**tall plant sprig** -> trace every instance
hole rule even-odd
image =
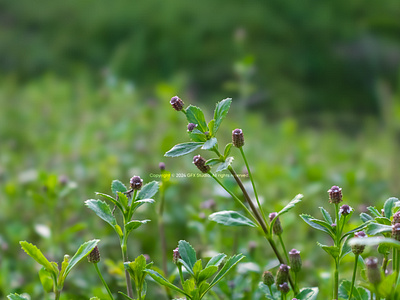
[[[122,255],[124,263],[129,263],[128,256],[128,250],[127,243],[129,234],[136,229],[150,221],[151,220],[133,220],[133,214],[139,207],[146,203],[152,203],[156,202],[152,198],[157,192],[159,188],[158,182],[154,181],[147,184],[142,187],[143,181],[139,176],[133,176],[130,181],[130,190],[119,180],[114,180],[111,185],[111,190],[115,196],[99,193],[96,194],[105,198],[115,205],[113,211],[108,204],[104,201],[92,199],[85,201],[86,206],[92,210],[103,220],[113,227],[119,238]],[[133,295],[133,291],[128,264],[125,269],[125,274],[127,289],[127,296],[132,299]],[[121,213],[122,219],[121,226],[118,224],[117,219],[114,215],[114,212],[117,207]]]
[[[279,216],[287,212],[301,201],[302,195],[298,195],[287,205],[268,223],[265,213],[260,202],[251,171],[243,149],[244,143],[244,137],[241,129],[235,129],[232,133],[232,143],[228,143],[224,148],[223,154],[219,151],[218,142],[216,135],[231,106],[232,98],[227,98],[217,103],[214,112],[214,118],[207,123],[203,111],[198,107],[191,105],[185,108],[183,101],[175,95],[170,102],[173,108],[184,113],[188,122],[187,130],[191,141],[189,142],[177,144],[164,154],[168,157],[176,157],[185,155],[193,152],[198,149],[206,150],[217,156],[206,161],[201,155],[194,156],[193,162],[199,170],[210,175],[220,186],[224,188],[241,207],[246,212],[248,217],[246,217],[235,211],[223,211],[217,212],[209,216],[211,220],[224,225],[231,226],[239,226],[243,225],[257,228],[264,236],[267,240],[276,256],[281,264],[287,264],[286,255],[282,255],[274,241],[272,228]],[[255,204],[232,165],[234,159],[230,154],[233,146],[238,148],[248,171],[256,200]],[[245,201],[240,200],[223,182],[219,180],[216,174],[225,170],[229,171],[239,187],[241,191]],[[298,293],[298,289],[295,285],[290,275],[288,279],[295,295]],[[211,172],[211,167],[216,168],[215,172]]]

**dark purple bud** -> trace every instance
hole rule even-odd
[[[150,256],[147,254],[143,254],[144,258],[145,256],[146,263],[149,263],[150,261]]]
[[[382,217],[385,217],[384,209],[381,209],[381,213]]]
[[[240,129],[236,129],[232,131],[232,142],[235,147],[240,148],[244,145],[244,138],[243,131]]]
[[[363,253],[365,248],[365,245],[357,244],[355,244],[351,246],[352,251],[355,255],[359,255]],[[356,232],[354,235],[355,238],[365,238],[367,236],[364,231],[358,231],[360,232]]]
[[[278,286],[283,283],[288,281],[290,267],[284,264],[281,264],[277,272],[276,279],[276,285]]]
[[[338,204],[339,203],[342,201],[342,188],[340,188],[337,186],[332,186],[331,189],[328,190],[330,203]]]
[[[290,288],[287,282],[285,282],[283,283],[278,286],[278,290],[281,291],[282,294],[287,294],[290,290]]]
[[[265,285],[270,286],[273,284],[274,284],[274,278],[273,274],[269,271],[264,271],[262,277],[262,281]]]
[[[198,125],[193,123],[189,123],[187,127],[187,131],[190,132],[192,132]]]
[[[350,206],[345,204],[346,205],[342,205],[340,208],[339,213],[344,216],[349,215],[352,210],[353,210]]]
[[[177,248],[173,250],[173,262],[175,265],[179,263],[179,260],[181,257],[179,253],[179,249],[177,246]]]
[[[175,96],[171,98],[170,103],[175,110],[177,111],[181,111],[183,108],[184,104],[182,100],[177,96]]]
[[[297,249],[292,249],[289,253],[289,260],[292,271],[296,273],[300,271],[302,266],[302,261],[300,255],[300,251],[296,250]]]
[[[159,169],[162,171],[164,171],[166,167],[164,162],[160,162],[159,165]]]
[[[134,190],[140,190],[143,184],[143,180],[138,176],[133,176],[130,180],[130,187]]]
[[[214,199],[210,199],[202,202],[200,207],[203,209],[215,210],[216,208],[216,203]]]
[[[391,237],[396,240],[399,241],[400,241],[400,223],[394,223],[396,224],[392,225],[392,233]]]
[[[274,234],[279,236],[280,235],[283,233],[283,229],[281,225],[281,223],[279,217],[277,217],[273,225],[273,232]],[[277,213],[275,212],[269,214],[269,218],[270,222],[277,216]]]
[[[375,257],[370,257],[365,260],[365,264],[367,269],[367,276],[370,282],[371,283],[375,285],[381,282],[381,274],[380,270],[378,266],[378,259]]]
[[[69,181],[68,177],[65,175],[60,175],[58,179],[59,184],[62,186],[66,186]]]
[[[400,223],[400,211],[397,212],[393,214],[393,219],[392,224]]]
[[[89,254],[87,257],[88,258],[88,262],[93,263],[98,263],[100,260],[100,253],[98,247],[96,246]]]
[[[210,166],[206,165],[206,160],[199,155],[195,156],[194,155],[193,162],[200,171],[204,173],[208,173],[210,170]]]

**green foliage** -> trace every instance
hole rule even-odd
[[[167,152],[166,151],[165,156],[170,157],[176,157],[188,154],[199,148],[203,146],[204,143],[198,142],[189,142],[187,143],[177,144]]]
[[[257,227],[257,225],[253,222],[247,218],[240,214],[234,211],[221,211],[211,214],[209,217],[210,220],[227,226],[244,226]]]

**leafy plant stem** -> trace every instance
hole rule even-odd
[[[392,267],[394,271],[398,271],[396,270],[397,266],[397,252],[395,248],[393,246],[392,253],[392,259],[393,259],[392,263]]]
[[[294,272],[294,281],[295,289],[297,292],[298,288],[298,272]]]
[[[55,295],[55,300],[59,300],[60,299],[61,291],[56,290]]]
[[[356,254],[355,257],[354,267],[353,272],[352,281],[349,295],[349,299],[351,299],[354,287],[356,274],[357,269],[357,265],[359,256],[359,254]]]
[[[389,260],[388,258],[388,254],[384,254],[384,257],[382,265],[382,270],[384,274],[386,274],[387,266]]]
[[[333,299],[338,299],[339,279],[339,273],[338,268],[339,264],[338,260],[340,259],[336,258],[335,259],[335,263],[334,280],[334,286],[333,295]]]
[[[270,284],[268,287],[270,295],[271,295],[272,298],[273,296],[273,294],[272,289]]]
[[[129,209],[127,221],[126,219],[125,222],[129,222],[131,220],[133,213],[132,208],[133,210],[133,203],[136,198],[137,192],[137,190],[134,190],[134,191],[131,202]]]
[[[259,201],[259,198],[256,189],[252,174],[249,166],[244,152],[243,147],[241,147],[239,148],[244,161],[251,181],[254,193],[255,196],[257,201],[258,206],[263,218],[264,222],[267,223],[267,220],[265,214]]]
[[[168,270],[167,269],[167,257],[166,259],[167,248],[166,241],[164,224],[163,215],[165,199],[165,193],[163,188],[161,189],[160,190],[160,204],[158,214],[158,221],[159,231],[161,243],[162,260],[162,264],[163,270],[165,275],[167,275]]]
[[[286,248],[281,234],[277,235],[279,236],[279,240],[283,251],[285,255],[286,260],[289,264],[289,259],[288,254],[286,250]]]
[[[179,272],[181,284],[183,287],[184,283],[184,279],[182,271],[182,266],[180,263],[177,265]]]
[[[98,267],[98,265],[99,264],[95,263],[93,264],[95,268],[98,275],[99,275],[100,279],[101,280],[109,295],[112,300],[114,300],[114,299],[110,290],[101,273]]]
[[[128,270],[125,270],[125,275],[127,287],[127,295],[132,298],[133,296],[133,291],[131,283],[130,276]],[[122,250],[123,261],[126,262],[128,262],[127,250],[127,246],[125,241],[125,244],[121,246]]]

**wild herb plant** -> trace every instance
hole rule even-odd
[[[265,212],[260,202],[249,164],[246,157],[244,149],[245,144],[243,131],[239,129],[232,130],[232,142],[225,145],[223,152],[220,152],[218,142],[216,135],[231,106],[232,99],[228,98],[217,103],[214,112],[214,118],[207,123],[203,112],[199,107],[191,105],[185,108],[183,101],[177,96],[173,96],[170,102],[174,109],[181,112],[185,115],[188,122],[187,130],[191,142],[177,144],[164,154],[168,157],[177,157],[191,153],[200,148],[211,153],[216,156],[207,160],[199,155],[194,156],[193,162],[200,171],[207,174],[217,182],[221,187],[225,189],[244,211],[248,217],[245,216],[235,211],[219,211],[209,216],[209,219],[223,225],[230,226],[246,226],[253,227],[262,233],[268,242],[281,265],[286,265],[290,262],[282,236],[282,226],[279,227],[279,216],[287,212],[301,201],[302,195],[298,195],[279,212],[270,214],[269,223]],[[250,179],[255,197],[255,201],[251,198],[242,181],[232,166],[233,158],[230,154],[233,147],[238,149],[245,165]],[[215,173],[219,172],[228,170],[241,190],[244,201],[243,201],[217,177]],[[288,272],[283,290],[278,286],[281,296],[287,297],[286,286],[292,288],[293,295],[305,296],[299,294],[299,290],[292,278],[291,274]],[[277,236],[282,249],[283,250],[279,250],[273,236]],[[317,295],[317,289],[310,290],[307,292]],[[216,168],[215,172],[212,172],[211,168]]]
[[[127,243],[129,234],[134,230],[151,220],[132,220],[134,212],[141,206],[146,203],[154,203],[153,197],[157,192],[159,188],[158,182],[154,181],[143,186],[143,180],[138,176],[133,176],[130,180],[130,190],[120,181],[114,180],[110,186],[114,196],[101,193],[95,193],[110,201],[114,206],[113,211],[105,201],[90,199],[84,203],[102,219],[113,227],[119,238],[121,250],[125,268],[125,275],[127,290],[127,294],[118,292],[123,295],[128,299],[133,299],[133,290],[130,276],[134,275],[136,289],[138,299],[144,299],[146,292],[144,277],[142,278],[143,259],[139,257],[131,264],[128,259],[128,250]],[[121,214],[120,226],[117,221],[117,218],[114,213],[117,207]]]
[[[204,268],[201,259],[197,259],[195,250],[188,242],[181,240],[178,245],[173,254],[173,260],[178,269],[180,278],[181,288],[173,284],[166,279],[155,270],[148,269],[144,270],[157,282],[162,285],[183,295],[188,299],[193,300],[202,300],[209,292],[212,293],[212,289],[217,283],[223,279],[232,268],[244,258],[243,254],[238,254],[228,258],[226,254],[220,253],[211,258]],[[189,278],[185,280],[182,269],[182,265],[185,268],[189,276]],[[207,282],[210,278],[211,282]]]
[[[69,255],[65,255],[60,269],[56,262],[50,262],[35,245],[32,244],[25,241],[20,242],[22,249],[38,263],[43,266],[39,271],[39,278],[44,290],[48,293],[53,292],[55,296],[55,300],[59,299],[64,286],[65,279],[74,267],[82,260],[91,253],[91,252],[98,244],[99,240],[91,240],[81,245],[72,258],[69,257]],[[18,294],[8,295],[8,299],[13,300],[26,300],[26,298]]]

